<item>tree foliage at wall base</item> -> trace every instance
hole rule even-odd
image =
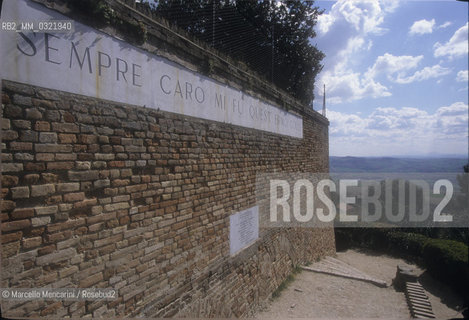
[[[313,93],[315,78],[322,68],[321,62],[325,55],[310,42],[316,35],[314,29],[318,15],[322,13],[311,1],[278,1],[190,0],[160,0],[149,3],[153,10],[163,17],[227,55],[245,63],[253,70],[293,96],[304,104],[310,104],[314,98]]]

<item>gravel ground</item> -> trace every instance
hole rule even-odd
[[[295,280],[283,291],[279,297],[270,301],[255,317],[259,319],[292,318],[320,318],[325,319],[348,318],[363,318],[410,319],[410,314],[404,293],[395,291],[391,284],[396,272],[397,265],[406,265],[414,267],[422,274],[423,271],[401,259],[375,254],[371,252],[361,252],[353,250],[337,253],[337,258],[366,273],[371,276],[385,281],[390,285],[386,288],[381,288],[369,283],[356,280],[305,271],[297,274]],[[434,312],[438,319],[462,318],[458,311],[463,301],[451,292],[448,288],[433,279],[424,272],[420,281],[426,290],[433,308]]]

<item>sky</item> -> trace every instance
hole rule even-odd
[[[320,112],[323,102],[323,84],[326,84],[326,115],[330,122],[329,132],[330,156],[445,156],[452,155],[468,156],[468,3],[452,0],[443,1],[349,0],[333,1],[316,1],[315,5],[326,11],[320,17],[315,28],[317,35],[312,41],[326,56],[323,69],[316,80],[314,108]]]

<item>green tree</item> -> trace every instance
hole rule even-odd
[[[152,4],[152,9],[171,22],[221,51],[234,58],[244,62],[252,69],[305,104],[310,104],[314,98],[313,91],[316,77],[322,68],[321,62],[324,57],[323,53],[312,44],[312,40],[316,35],[314,28],[316,24],[318,15],[322,13],[318,8],[314,6],[314,1],[267,1],[245,0],[241,1],[229,0],[159,0]]]

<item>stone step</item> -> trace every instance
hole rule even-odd
[[[324,259],[314,264],[310,267],[302,266],[301,268],[304,270],[321,273],[353,279],[368,282],[376,285],[380,287],[387,287],[387,284],[384,280],[376,279],[353,267],[349,265],[344,262],[339,260],[332,257],[325,257]]]
[[[411,301],[417,305],[427,305],[431,306],[430,302],[427,300],[420,299],[416,298],[409,298],[410,302]]]
[[[317,269],[320,269],[325,271],[338,272],[338,273],[350,275],[350,276],[363,277],[363,274],[355,272],[354,272],[343,267],[337,267],[334,265],[333,265],[326,263],[319,263],[315,266],[313,266]]]
[[[427,295],[423,292],[413,292],[407,291],[407,295],[410,296],[420,297],[420,298],[424,299],[428,299]]]
[[[433,312],[427,312],[415,311],[414,313],[414,317],[417,318],[425,318],[423,319],[430,318],[436,318],[436,317]]]
[[[432,309],[430,305],[430,307],[426,306],[413,305],[414,309],[415,310],[417,311],[432,312]]]
[[[430,318],[436,318],[432,310],[432,307],[425,290],[418,281],[416,282],[405,282],[405,293],[411,314],[413,318],[427,319]]]
[[[333,258],[333,257],[328,256],[324,258],[324,262],[325,261],[347,268],[347,269],[355,272],[358,274],[364,274],[363,272],[344,262],[338,259]]]
[[[415,288],[407,287],[406,290],[410,293],[425,294],[425,291],[421,288]]]
[[[408,294],[405,296],[409,299],[413,299],[417,301],[418,301],[418,299],[426,301],[428,301],[428,297],[425,295],[418,295],[412,294]]]

